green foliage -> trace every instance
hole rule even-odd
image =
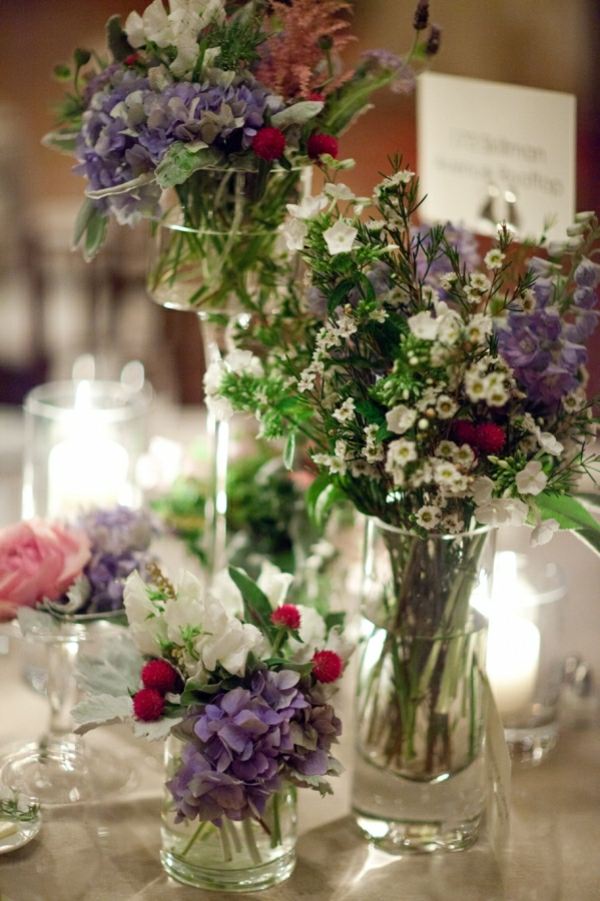
[[[53,72],[54,76],[57,80],[62,82],[70,80],[72,76],[72,72],[70,67],[65,64],[58,64],[54,66]]]
[[[244,604],[244,618],[246,622],[254,624],[259,628],[272,644],[277,634],[277,629],[271,622],[271,607],[268,599],[259,587],[246,574],[243,570],[233,567],[229,567],[229,574],[241,592]]]
[[[209,147],[200,147],[196,149],[182,142],[175,142],[168,150],[156,168],[156,179],[161,188],[165,189],[179,185],[187,181],[195,171],[216,165],[220,159],[220,155]]]
[[[114,61],[118,62],[122,61],[134,51],[128,42],[127,37],[122,27],[119,15],[113,15],[108,20],[106,24],[106,36],[107,44]]]
[[[92,260],[103,244],[106,237],[107,225],[107,217],[94,201],[86,198],[80,210],[76,220],[74,232],[74,247],[83,246],[84,259],[88,262]]]
[[[215,63],[224,70],[236,70],[240,68],[248,68],[260,59],[258,49],[266,38],[260,18],[243,19],[239,18],[230,20],[214,30],[210,37],[210,47],[220,47],[220,52]]]

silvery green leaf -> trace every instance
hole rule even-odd
[[[82,655],[78,660],[77,671],[77,682],[84,692],[91,695],[104,694],[116,697],[135,693],[140,685],[140,673],[145,660],[128,638],[121,637],[108,644],[104,656],[100,658]]]
[[[320,113],[324,106],[323,101],[301,101],[273,115],[271,122],[274,127],[281,129],[294,125],[302,125]]]
[[[42,140],[43,146],[56,150],[67,155],[71,155],[75,152],[77,143],[78,136],[78,132],[56,131],[47,133]]]
[[[74,720],[77,725],[76,734],[82,734],[100,725],[111,724],[131,719],[133,715],[133,705],[131,697],[124,695],[116,697],[111,694],[97,694],[92,697],[87,697],[76,705],[73,709],[72,714]]]
[[[287,767],[285,773],[287,779],[295,785],[299,787],[311,788],[318,791],[322,796],[334,794],[328,781],[320,776],[308,776]]]
[[[155,180],[154,173],[145,173],[137,177],[121,184],[97,190],[88,190],[85,192],[87,197],[93,200],[98,200],[110,196],[118,195],[123,193],[127,193]]]
[[[136,736],[152,741],[165,739],[170,733],[173,728],[182,722],[183,717],[165,717],[161,719],[153,722],[145,722],[137,720],[134,721],[133,731]]]
[[[188,145],[181,142],[175,142],[168,150],[156,169],[156,178],[160,187],[164,189],[181,184],[187,180],[194,171],[215,166],[221,159],[220,155],[206,145],[202,148],[198,148],[198,141],[195,149],[190,149]]]
[[[61,613],[73,613],[81,609],[85,604],[89,598],[91,591],[91,586],[89,581],[85,575],[81,575],[71,586],[67,592],[68,603],[64,603],[57,605],[50,602],[49,606]]]
[[[59,634],[61,628],[60,624],[49,613],[39,610],[26,607],[23,607],[18,609],[17,616],[19,625],[22,633],[25,637],[30,636],[38,636]]]

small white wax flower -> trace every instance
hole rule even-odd
[[[284,239],[287,249],[293,252],[300,251],[304,248],[304,244],[308,231],[308,226],[304,220],[297,218],[291,218],[281,227],[281,233]]]
[[[481,313],[477,313],[470,318],[466,326],[467,337],[473,344],[483,344],[487,336],[491,334],[493,327],[493,322],[492,318]]]
[[[438,332],[439,324],[439,320],[434,318],[429,311],[422,311],[408,318],[408,324],[411,331],[416,337],[425,340],[435,340]]]
[[[391,442],[388,447],[386,466],[394,467],[395,466],[403,466],[412,461],[417,460],[416,442],[405,439],[398,439]]]
[[[323,193],[313,197],[305,197],[300,204],[287,204],[286,207],[292,217],[301,220],[309,220],[315,217],[320,212],[326,208],[329,202],[327,197]]]
[[[333,418],[337,420],[340,424],[344,424],[350,421],[355,416],[355,403],[353,398],[347,398],[333,413]]]
[[[528,462],[524,468],[516,475],[515,481],[518,489],[521,494],[527,494],[536,495],[545,489],[548,480],[543,471],[541,463],[536,460]]]
[[[439,280],[440,287],[445,291],[450,291],[456,281],[458,276],[455,272],[450,272],[440,277]]]
[[[493,270],[501,268],[505,260],[505,254],[497,248],[493,248],[487,252],[484,258],[484,262],[487,268]]]
[[[386,177],[381,185],[386,187],[395,186],[402,184],[407,184],[415,177],[415,172],[408,169],[403,169],[390,176]]]
[[[550,518],[539,523],[533,530],[531,534],[531,546],[540,546],[548,543],[552,538],[554,534],[560,527],[558,522],[554,519]]]
[[[283,572],[269,561],[265,560],[262,565],[260,575],[257,582],[258,586],[267,597],[272,607],[275,608],[283,604],[290,586],[293,581],[293,575]]]
[[[358,231],[343,219],[339,219],[335,224],[323,232],[323,237],[327,245],[328,251],[332,256],[341,253],[346,253],[352,250]]]
[[[225,358],[225,365],[228,370],[236,374],[242,374],[251,375],[257,377],[262,377],[264,373],[261,362],[258,357],[249,351],[235,349],[227,354]]]
[[[394,407],[386,414],[386,422],[389,430],[398,434],[402,434],[414,425],[417,417],[417,411],[401,404]]]
[[[232,405],[228,399],[215,395],[205,394],[205,403],[208,411],[216,420],[225,422],[231,419],[235,413]]]
[[[436,405],[436,411],[440,419],[448,419],[453,417],[458,408],[458,405],[453,398],[446,394],[442,394],[437,398]]]
[[[417,512],[415,516],[418,525],[425,529],[429,530],[434,529],[441,519],[441,511],[438,507],[431,505],[423,505]]]
[[[473,273],[470,277],[469,282],[472,289],[481,294],[487,292],[491,287],[490,279],[482,273]]]

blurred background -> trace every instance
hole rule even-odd
[[[198,331],[186,313],[164,312],[145,298],[144,281],[147,242],[145,231],[124,228],[113,234],[107,250],[90,266],[69,249],[73,224],[83,193],[83,180],[72,172],[72,160],[43,148],[40,138],[52,127],[52,109],[61,96],[62,86],[52,80],[52,66],[69,58],[75,46],[102,48],[104,23],[110,14],[145,8],[145,0],[6,0],[0,2],[0,404],[19,404],[30,386],[46,380],[70,376],[72,364],[83,352],[97,356],[97,376],[113,377],[128,359],[141,359],[156,390],[178,404],[198,403],[201,399],[202,351]],[[443,27],[443,47],[433,66],[436,71],[571,92],[578,98],[578,209],[600,209],[600,183],[595,174],[595,163],[600,157],[600,5],[597,0],[507,0],[483,5],[479,0],[432,0],[432,18]],[[358,166],[347,177],[353,188],[363,193],[372,187],[390,154],[400,150],[409,164],[416,166],[415,99],[383,92],[377,97],[377,104],[342,141],[342,155],[355,157]],[[352,53],[379,46],[402,53],[410,43],[413,0],[356,0],[356,30],[360,38]],[[600,365],[591,380],[599,386]],[[540,122],[540,129],[553,128],[553,122]]]

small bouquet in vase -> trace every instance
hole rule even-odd
[[[108,57],[77,49],[72,65],[56,67],[57,76],[73,85],[62,106],[57,130],[46,137],[46,144],[76,156],[76,170],[87,179],[86,198],[76,226],[75,243],[82,245],[86,258],[92,258],[104,241],[108,219],[112,214],[120,224],[133,224],[144,217],[155,222],[158,249],[150,272],[149,291],[160,304],[210,313],[258,309],[277,283],[282,254],[275,241],[288,204],[299,201],[305,167],[338,154],[338,137],[364,109],[373,92],[387,85],[402,93],[414,88],[413,63],[420,65],[439,50],[439,28],[428,29],[428,3],[419,2],[414,24],[416,39],[406,59],[383,50],[365,54],[354,68],[344,69],[339,56],[351,41],[351,5],[345,0],[293,0],[168,0],[154,0],[142,13],[132,12],[123,23],[114,15],[107,24]]]
[[[327,778],[339,774],[340,766],[330,752],[342,729],[330,701],[351,649],[342,632],[344,614],[319,615],[314,609],[285,601],[293,577],[266,563],[256,584],[240,568],[222,572],[207,592],[191,573],[184,573],[175,586],[155,567],[151,584],[146,584],[134,573],[125,587],[125,607],[135,648],[123,644],[102,660],[83,660],[80,674],[87,696],[74,713],[83,730],[105,721],[132,720],[136,734],[151,738],[168,738],[166,750],[167,781],[162,820],[162,860],[167,871],[183,882],[214,887],[261,888],[285,878],[293,869],[295,837],[295,786],[310,787],[324,794],[331,792]]]

